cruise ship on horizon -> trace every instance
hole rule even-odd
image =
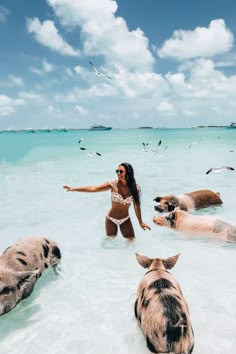
[[[231,123],[228,127],[228,128],[232,128],[236,129],[236,122],[231,122]]]
[[[111,128],[113,127],[108,127],[101,125],[97,125],[97,124],[92,126],[87,130],[92,131],[105,131],[113,129]]]

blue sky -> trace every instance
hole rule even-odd
[[[62,123],[62,115],[66,128],[87,128],[96,123],[119,128],[129,128],[142,126],[165,127],[186,127],[200,125],[227,125],[236,120],[236,55],[235,46],[236,24],[235,18],[236,4],[234,0],[144,0],[42,0],[38,1],[26,0],[2,0],[0,6],[0,129],[49,128],[58,128]],[[100,74],[98,75],[88,61],[91,61]]]

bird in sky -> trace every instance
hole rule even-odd
[[[82,147],[81,146],[80,150],[86,151],[88,156],[91,157],[96,156],[94,155],[103,156],[98,152],[89,152],[86,148]]]
[[[146,151],[147,153],[148,149],[149,148],[147,148],[149,144],[148,143],[144,143],[143,141],[142,145],[143,143],[144,151]]]
[[[166,147],[161,150],[157,148],[162,144],[162,140],[159,140],[158,144],[156,149],[151,148],[147,147],[150,146],[149,143],[144,143],[144,142],[142,143],[144,148],[145,153],[146,152],[150,152],[155,155],[155,154],[159,154],[167,149],[168,146],[164,146]],[[159,157],[162,157],[162,155],[159,155]]]
[[[198,142],[194,141],[189,145],[189,150],[192,146],[193,145],[197,143]]]
[[[99,72],[92,62],[89,60],[89,62],[95,72],[97,76],[102,76],[100,75],[107,77],[109,79],[113,79],[111,77],[103,73]]]
[[[228,170],[236,170],[232,167],[228,166],[221,166],[223,167],[216,168],[212,168],[207,171],[206,174],[208,174],[212,172],[216,173],[220,173],[221,171]]]

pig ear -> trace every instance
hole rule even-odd
[[[163,263],[165,267],[165,269],[169,269],[173,268],[176,263],[178,259],[180,254],[178,254],[172,257],[166,258],[168,259],[163,260]]]
[[[39,269],[31,271],[19,271],[15,273],[15,274],[18,279],[19,280],[23,278],[28,276],[37,275],[39,273]]]
[[[140,265],[145,268],[149,268],[153,260],[145,256],[141,255],[140,255],[137,253],[135,253],[137,260]]]

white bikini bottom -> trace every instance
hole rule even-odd
[[[127,217],[120,219],[116,219],[107,215],[107,219],[108,219],[114,223],[115,225],[120,226],[131,217],[128,215]]]

